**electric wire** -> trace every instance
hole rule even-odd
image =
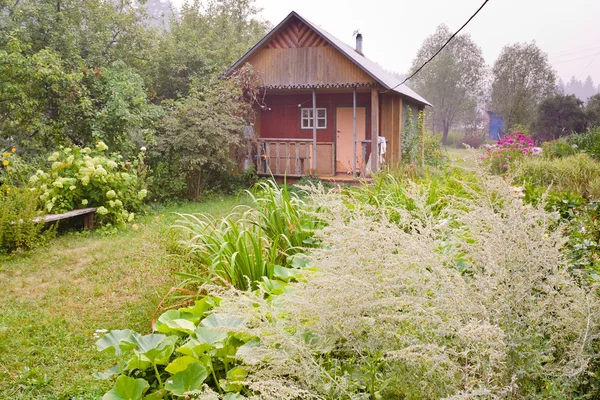
[[[402,85],[417,74],[419,72],[431,61],[455,38],[474,18],[484,7],[490,0],[485,0],[481,6],[477,10],[460,28],[445,42],[437,52],[420,66],[415,72],[405,79],[400,83],[393,87],[382,92],[383,93],[393,90]]]

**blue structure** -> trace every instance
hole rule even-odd
[[[490,122],[489,129],[489,134],[491,139],[496,141],[500,140],[501,137],[505,131],[504,122],[503,117],[491,111],[488,111],[489,118]]]

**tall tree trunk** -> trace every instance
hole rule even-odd
[[[442,144],[445,145],[447,144],[447,139],[449,132],[450,125],[443,124],[443,129]]]

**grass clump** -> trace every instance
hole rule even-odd
[[[322,224],[311,215],[306,204],[295,192],[291,192],[285,184],[281,188],[273,181],[265,181],[257,184],[252,191],[246,191],[252,203],[250,207],[242,207],[223,218],[218,220],[206,215],[181,214],[180,219],[173,227],[180,235],[180,249],[194,260],[196,270],[184,275],[196,281],[209,282],[216,277],[241,290],[248,290],[251,285],[254,290],[262,277],[273,278],[274,266],[286,266],[293,255],[304,252],[306,248],[316,245],[313,239],[314,231]]]
[[[552,186],[552,191],[571,192],[594,199],[600,199],[600,164],[586,154],[581,153],[560,158],[550,159],[539,157],[524,158],[518,165],[512,173],[514,181],[527,182],[540,187],[547,187]]]

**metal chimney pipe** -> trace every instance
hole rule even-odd
[[[355,49],[359,54],[363,55],[362,46],[363,48],[363,39],[362,34],[358,33],[357,32],[356,39],[356,45]]]

